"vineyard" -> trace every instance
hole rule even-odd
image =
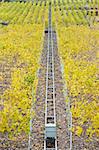
[[[0,1],[0,150],[68,150],[98,150],[99,126],[98,85],[98,63],[99,51],[98,53],[99,45],[99,0],[42,0],[24,1],[17,1],[19,0],[11,2]]]

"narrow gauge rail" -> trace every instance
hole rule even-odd
[[[57,150],[57,142],[56,125],[56,119],[55,102],[55,93],[54,76],[54,62],[53,45],[53,41],[52,37],[54,30],[53,32],[52,25],[52,15],[51,2],[49,5],[49,11],[48,26],[48,30],[44,31],[47,32],[48,32],[48,41],[47,58],[47,63],[46,80],[46,92],[45,109],[45,129],[44,146],[44,150]]]

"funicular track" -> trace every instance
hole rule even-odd
[[[69,148],[69,142],[67,132],[66,108],[65,104],[65,100],[63,92],[63,82],[61,68],[60,58],[58,54],[57,35],[54,27],[52,27],[52,19],[51,4],[49,4],[49,17],[48,26],[45,30],[44,35],[44,48],[42,52],[40,68],[38,76],[39,80],[38,82],[37,93],[36,99],[37,99],[34,110],[35,110],[35,117],[32,122],[31,144],[30,145],[31,149],[28,150],[65,150]]]
[[[45,133],[44,146],[44,150],[57,150],[57,143],[56,126],[56,116],[55,99],[55,91],[54,70],[54,61],[53,44],[52,33],[54,32],[52,28],[52,15],[51,4],[49,4],[49,14],[48,27],[47,31],[44,32],[48,32],[48,39],[47,56],[47,63],[46,80],[46,92],[45,109]]]

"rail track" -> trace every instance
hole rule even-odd
[[[55,82],[54,77],[55,79],[54,74],[54,60],[53,45],[52,32],[54,32],[52,28],[52,16],[51,3],[49,6],[49,17],[48,26],[48,30],[47,30],[44,32],[48,32],[48,40],[47,57],[47,64],[46,81],[46,92],[45,109],[45,133],[44,146],[44,150],[57,150],[57,142],[56,125],[56,116],[55,99]]]
[[[63,82],[60,62],[60,58],[58,54],[57,35],[55,30],[56,29],[52,27],[52,18],[51,20],[52,15],[51,8],[51,3],[49,6],[49,17],[48,28],[45,29],[44,38],[44,48],[42,52],[41,61],[41,66],[39,72],[39,79],[37,91],[37,100],[35,106],[35,112],[36,116],[33,120],[32,125],[33,130],[31,134],[31,149],[36,150],[63,150],[68,149],[69,145],[67,131],[66,109],[65,100],[63,92]]]

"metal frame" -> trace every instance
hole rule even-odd
[[[54,77],[54,58],[53,45],[53,41],[52,36],[53,38],[52,32],[53,34],[52,27],[52,10],[51,6],[52,7],[50,3],[49,6],[49,11],[48,26],[48,41],[47,56],[47,65],[46,80],[46,93],[45,108],[45,130],[47,126],[52,126],[53,128],[53,125],[56,129],[56,117],[55,102],[55,86],[54,82],[55,84]],[[55,137],[55,148],[46,148],[46,136],[45,134],[44,145],[44,150],[57,150],[57,137]],[[48,123],[48,118],[51,121],[49,122]],[[51,113],[53,115],[48,115]],[[48,104],[51,103],[51,106]]]

